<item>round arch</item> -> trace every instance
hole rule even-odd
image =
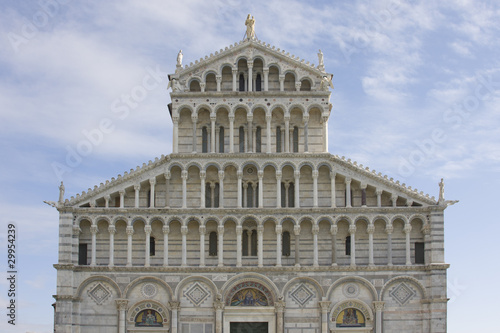
[[[98,276],[93,276],[86,279],[79,285],[75,294],[75,297],[80,298],[82,295],[83,290],[90,284],[93,282],[101,282],[99,281],[105,282],[112,286],[112,287],[115,291],[117,294],[117,298],[122,298],[122,293],[117,283],[108,277],[104,276],[96,275]]]
[[[369,290],[372,297],[372,301],[375,301],[379,299],[379,296],[375,288],[371,282],[364,278],[357,276],[347,276],[349,277],[344,277],[339,279],[332,284],[329,288],[326,294],[326,298],[329,300],[334,290],[343,283],[352,282],[358,283],[364,286]]]
[[[214,298],[218,295],[219,291],[216,285],[209,279],[203,276],[199,275],[193,275],[186,278],[185,278],[179,282],[175,289],[175,294],[176,300],[180,300],[181,296],[183,296],[179,294],[182,292],[183,287],[187,285],[188,283],[196,281],[200,281],[204,283],[211,289],[214,294]]]
[[[147,276],[145,277],[140,277],[134,280],[127,285],[124,290],[123,295],[127,298],[129,297],[128,293],[129,295],[130,290],[139,284],[145,282],[154,282],[164,287],[167,292],[169,296],[170,300],[172,300],[174,294],[170,286],[164,281],[163,280],[156,277],[151,276]]]
[[[427,299],[427,293],[424,286],[423,286],[421,282],[414,278],[409,276],[399,276],[393,278],[386,282],[382,288],[380,293],[379,300],[383,300],[383,297],[386,290],[393,284],[399,281],[405,282],[403,281],[405,281],[409,282],[417,287],[417,288],[421,294],[422,299]]]

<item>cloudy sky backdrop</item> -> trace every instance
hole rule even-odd
[[[248,12],[255,16],[257,38],[316,64],[318,48],[324,52],[326,70],[334,74],[333,109],[329,124],[330,153],[349,158],[436,197],[440,178],[445,177],[447,199],[459,199],[460,203],[446,210],[446,261],[451,264],[448,274],[449,332],[487,331],[496,312],[500,292],[496,285],[500,271],[498,263],[500,229],[497,216],[500,161],[500,33],[499,29],[500,7],[497,1],[452,0],[434,1],[407,0],[347,1],[284,1],[188,0],[111,1],[28,0],[23,1],[2,1],[0,5],[0,143],[1,150],[0,195],[0,276],[6,273],[6,234],[8,222],[16,222],[18,229],[18,321],[15,328],[7,325],[5,314],[0,316],[0,332],[51,332],[53,317],[52,305],[56,284],[56,272],[52,265],[57,262],[58,216],[56,210],[44,204],[43,200],[57,200],[59,182],[64,180],[67,198],[171,151],[171,121],[166,106],[169,102],[166,73],[174,72],[177,52],[182,48],[185,63],[192,62],[242,39],[245,31],[244,21]],[[130,95],[152,72],[156,79],[139,102],[130,102]],[[0,308],[7,307],[7,280],[0,278]],[[95,133],[105,121],[112,127],[91,143],[87,133]],[[471,311],[481,314],[481,320],[466,321]],[[120,106],[128,108],[126,114],[113,112]]]

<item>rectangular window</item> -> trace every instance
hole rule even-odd
[[[278,153],[282,152],[282,149],[281,144],[282,146],[281,139],[281,128],[278,126],[276,129],[276,152]]]
[[[78,255],[79,253],[78,260],[78,265],[88,265],[87,260],[87,244],[79,244],[79,250]]]
[[[347,236],[346,238],[345,245],[345,254],[350,256],[351,254],[351,236]]]
[[[425,243],[423,242],[415,242],[415,264],[425,264]]]
[[[151,236],[150,239],[150,256],[155,256],[155,238]]]

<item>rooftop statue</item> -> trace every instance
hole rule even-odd
[[[318,53],[318,68],[320,69],[324,69],[324,63],[323,54],[321,50],[321,48]]]
[[[249,39],[254,39],[255,37],[255,21],[254,17],[249,14],[248,14],[245,24],[247,28],[246,33],[246,38]]]
[[[177,67],[182,67],[182,61],[183,57],[182,50],[180,50],[177,56]]]

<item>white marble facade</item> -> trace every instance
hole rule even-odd
[[[250,15],[246,39],[184,67],[180,51],[175,73],[170,75],[171,99],[169,110],[173,123],[173,153],[154,160],[66,201],[62,194],[56,206],[60,213],[60,235],[55,325],[56,332],[172,332],[176,333],[237,332],[237,324],[261,332],[317,333],[338,332],[446,332],[446,265],[444,261],[444,210],[449,203],[443,199],[443,185],[438,200],[348,159],[328,153],[328,122],[332,107],[330,103],[331,75],[325,71],[321,50],[316,66],[256,39]]]

